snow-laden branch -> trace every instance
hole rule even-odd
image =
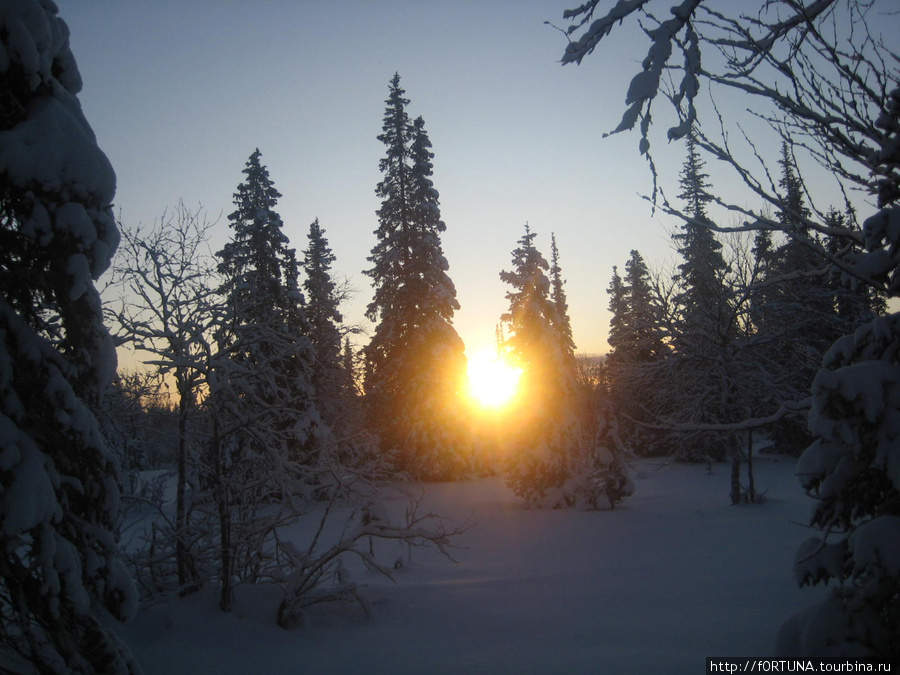
[[[626,415],[629,420],[642,427],[657,430],[680,432],[731,432],[746,431],[766,426],[778,421],[790,415],[798,415],[803,414],[809,410],[811,403],[811,398],[807,397],[797,401],[789,401],[784,403],[774,412],[768,416],[752,418],[732,423],[710,423],[678,422],[659,418],[659,422],[651,423],[638,420]]]

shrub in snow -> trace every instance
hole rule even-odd
[[[575,480],[575,492],[581,501],[594,508],[602,510],[613,510],[622,500],[634,494],[634,484],[625,460],[629,453],[619,437],[619,428],[610,406],[606,405],[598,416],[598,425],[593,452],[589,454],[584,467]]]
[[[108,266],[119,239],[111,208],[116,179],[108,160],[98,147],[76,97],[82,82],[68,44],[68,29],[50,1],[6,0],[0,6],[0,237],[0,557],[0,648],[5,658],[21,658],[43,673],[127,673],[139,670],[127,649],[102,624],[97,613],[104,608],[123,621],[136,611],[136,594],[131,580],[117,557],[114,533],[119,515],[119,466],[107,449],[90,406],[96,405],[116,370],[113,344],[103,324],[99,298],[93,282]]]
[[[275,579],[283,588],[285,596],[277,611],[277,624],[287,629],[302,621],[307,608],[318,604],[337,601],[357,604],[370,616],[371,607],[364,585],[357,583],[345,562],[354,557],[361,559],[368,569],[376,570],[392,580],[394,571],[404,566],[403,558],[394,557],[390,565],[378,560],[375,549],[375,540],[389,540],[405,545],[410,552],[413,547],[434,546],[448,559],[453,560],[451,553],[454,539],[468,529],[469,522],[448,529],[444,519],[430,512],[424,515],[419,512],[422,495],[406,494],[407,504],[403,518],[392,517],[383,501],[389,496],[382,488],[365,496],[365,486],[352,479],[345,487],[351,491],[340,490],[333,493],[328,505],[320,515],[317,533],[301,548],[290,542],[279,542],[278,554],[282,559],[283,575]],[[358,500],[364,498],[352,511],[349,518],[342,519],[340,507]],[[339,535],[329,539],[326,531],[332,520],[341,523]]]
[[[191,484],[196,478],[196,452],[204,369],[212,340],[210,335],[222,315],[215,292],[218,283],[213,274],[211,260],[205,253],[210,225],[199,208],[192,212],[181,201],[175,209],[165,211],[161,219],[149,229],[122,227],[123,243],[114,261],[112,288],[119,288],[120,300],[108,309],[118,325],[117,337],[151,358],[156,370],[143,375],[149,381],[174,380],[177,406],[168,416],[174,423],[174,437],[137,429],[126,438],[125,447],[134,446],[135,438],[156,437],[174,454],[176,473],[176,500],[173,533],[179,586],[192,584],[190,540]],[[132,397],[138,404],[138,419],[146,426],[150,417],[140,404],[151,392],[146,390]]]

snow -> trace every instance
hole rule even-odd
[[[880,516],[858,527],[848,538],[848,546],[857,566],[861,567],[876,566],[882,567],[887,575],[900,578],[900,516]]]
[[[97,147],[94,135],[84,118],[76,99],[61,91],[58,98],[42,98],[33,103],[27,119],[10,130],[0,132],[0,173],[8,175],[10,182],[18,186],[37,185],[47,193],[60,195],[64,199],[82,199],[95,198],[106,204],[111,203],[115,188],[115,175],[107,158]]]
[[[14,541],[18,541],[20,536],[40,524],[59,516],[59,510],[53,485],[44,463],[45,458],[32,439],[21,431],[4,416],[0,414],[0,429],[5,433],[0,444],[0,455],[3,459],[3,464],[13,476],[5,482],[0,499],[0,532]]]
[[[792,575],[793,554],[809,534],[803,526],[811,502],[796,483],[794,459],[763,454],[755,460],[758,483],[767,500],[760,506],[728,506],[729,472],[725,464],[714,465],[712,476],[700,465],[636,466],[636,493],[613,511],[526,509],[499,477],[427,485],[423,508],[452,517],[458,524],[470,516],[476,523],[462,536],[454,565],[430,549],[414,549],[412,560],[394,572],[396,584],[352,561],[348,566],[355,583],[362,584],[371,618],[358,606],[334,604],[315,606],[296,629],[281,630],[274,623],[281,592],[272,586],[238,587],[234,613],[218,612],[212,589],[143,609],[132,624],[113,627],[132,648],[147,673],[187,673],[465,673],[638,672],[695,673],[703,671],[707,655],[770,655],[780,626],[814,598],[797,587]],[[378,559],[387,565],[408,552],[381,541],[375,543]]]

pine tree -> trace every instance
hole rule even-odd
[[[706,205],[712,201],[712,196],[706,191],[710,186],[709,175],[703,172],[705,165],[698,150],[695,135],[692,130],[686,137],[687,156],[679,176],[680,191],[678,197],[686,202],[686,211],[693,218],[701,223],[707,219]]]
[[[799,174],[794,156],[790,146],[787,141],[783,141],[781,147],[781,156],[778,162],[782,169],[782,175],[778,186],[783,189],[781,204],[778,217],[787,232],[794,232],[799,235],[808,236],[809,228],[805,222],[811,214],[805,203],[805,186]]]
[[[140,670],[125,646],[100,622],[104,610],[123,621],[137,610],[137,593],[117,553],[120,469],[101,434],[94,412],[116,371],[115,349],[102,320],[101,302],[93,281],[106,270],[120,238],[111,208],[116,175],[99,147],[77,99],[82,81],[69,46],[69,32],[53,4],[22,0],[4,4],[0,17],[0,52],[4,53],[2,94],[0,98],[0,552],[0,661],[20,672],[134,673]]]
[[[842,276],[837,269],[831,268],[827,284],[835,296],[834,309],[836,315],[834,339],[850,333],[863,324],[886,313],[887,309],[885,298],[869,286],[852,277],[842,281]],[[855,212],[852,207],[843,213],[832,207],[826,214],[824,221],[830,228],[837,230],[841,228],[859,232],[859,226],[856,220]],[[834,237],[830,237],[824,245],[830,254],[850,261],[863,251],[859,245],[847,246]]]
[[[753,280],[759,286],[750,293],[749,300],[750,304],[749,317],[753,330],[758,334],[769,334],[772,320],[771,308],[778,291],[768,282],[773,279],[776,262],[775,257],[775,248],[771,230],[765,229],[757,232],[754,237],[754,243],[751,251],[754,268],[751,275]]]
[[[620,346],[627,343],[627,322],[628,304],[624,282],[618,271],[618,267],[614,265],[612,276],[607,291],[609,298],[608,308],[611,314],[608,336],[608,342],[613,354]]]
[[[576,376],[573,363],[569,362],[558,329],[561,320],[551,294],[551,282],[546,275],[549,265],[533,243],[535,235],[526,223],[524,234],[512,254],[513,270],[500,272],[500,278],[514,289],[506,293],[510,310],[501,317],[509,329],[504,347],[521,371],[518,417],[514,431],[507,480],[514,492],[533,505],[563,506],[572,503],[576,491],[571,482],[582,453],[581,425],[577,415]]]
[[[390,85],[380,140],[386,145],[386,154],[379,164],[384,177],[375,190],[382,201],[378,214],[377,242],[369,259],[373,267],[364,273],[372,278],[376,296],[367,308],[367,318],[378,322],[372,339],[365,349],[366,365],[365,387],[370,423],[380,436],[384,452],[393,453],[397,468],[430,478],[457,476],[468,469],[469,455],[462,414],[462,399],[465,371],[464,345],[452,325],[453,314],[459,307],[454,286],[447,273],[449,267],[442,251],[440,235],[447,229],[440,216],[439,195],[431,179],[433,172],[431,145],[421,117],[410,123],[399,75],[395,74]]]

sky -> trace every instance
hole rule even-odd
[[[620,30],[580,66],[559,64],[567,38],[546,21],[565,27],[562,14],[575,0],[391,0],[333,2],[294,0],[58,0],[60,15],[71,29],[71,46],[83,78],[82,107],[119,178],[115,208],[125,226],[148,225],[181,200],[190,207],[202,206],[215,225],[212,246],[217,251],[228,239],[227,217],[247,159],[257,147],[282,198],[277,206],[293,248],[305,250],[309,225],[317,217],[336,257],[333,273],[348,280],[357,294],[342,307],[346,323],[360,323],[372,296],[366,259],[375,243],[378,167],[385,148],[378,140],[391,76],[399,71],[412,118],[422,115],[434,149],[434,179],[447,229],[442,240],[461,307],[453,322],[471,353],[493,344],[496,324],[508,305],[499,272],[511,267],[510,258],[527,222],[537,234],[536,244],[549,260],[551,232],[556,234],[576,347],[583,353],[605,353],[609,318],[607,290],[614,264],[623,268],[631,249],[638,249],[651,265],[672,265],[675,258],[669,234],[677,224],[640,198],[652,191],[651,173],[637,151],[637,134],[603,135],[618,125],[630,76],[636,73],[646,44],[632,31]],[[685,148],[679,143],[653,147],[664,185],[674,192]]]

